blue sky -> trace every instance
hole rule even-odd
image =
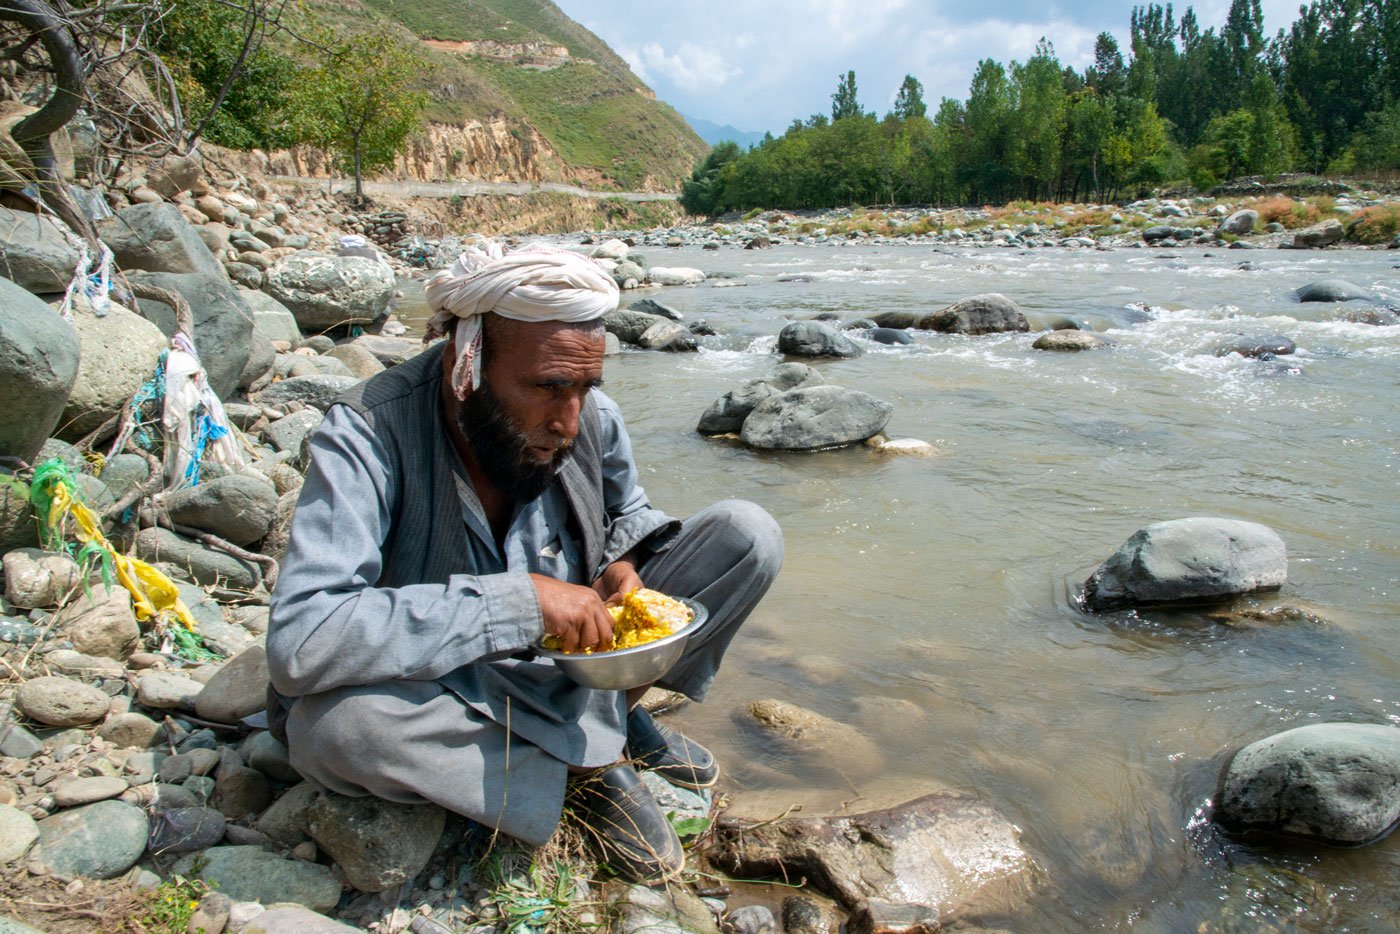
[[[942,96],[965,98],[977,60],[988,57],[1004,62],[1028,58],[1042,35],[1053,41],[1061,61],[1081,69],[1092,62],[1093,41],[1101,30],[1114,34],[1126,51],[1131,2],[1092,0],[1074,3],[1005,0],[978,3],[922,0],[659,0],[644,5],[633,0],[555,0],[565,13],[607,41],[660,97],[685,114],[748,130],[781,132],[795,118],[830,110],[830,95],[844,71],[854,68],[863,106],[886,113],[905,74],[912,74],[923,83],[931,111]],[[1296,19],[1299,0],[1262,0],[1266,31],[1270,36]],[[1230,0],[1207,0],[1193,4],[1203,28],[1222,25]],[[1187,4],[1177,3],[1177,17]]]

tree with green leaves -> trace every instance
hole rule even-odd
[[[853,117],[862,116],[864,112],[858,102],[855,72],[851,69],[845,76],[839,79],[837,90],[832,94],[832,122]]]
[[[923,98],[923,88],[918,79],[911,75],[906,75],[896,95],[893,113],[898,119],[903,120],[926,117],[927,108]]]
[[[362,34],[326,44],[331,51],[319,64],[302,73],[300,97],[307,113],[311,140],[336,154],[342,169],[354,173],[356,201],[364,201],[362,179],[365,172],[390,166],[408,136],[421,126],[421,115],[429,99],[420,89],[422,74],[419,55],[391,35],[383,32]]]
[[[717,213],[722,187],[719,174],[725,167],[739,158],[740,152],[738,145],[732,141],[724,141],[717,144],[702,158],[693,171],[690,178],[683,183],[680,201],[685,211],[697,215],[709,215]]]

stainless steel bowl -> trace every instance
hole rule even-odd
[[[535,649],[539,656],[551,659],[570,678],[581,686],[599,690],[626,690],[655,682],[673,667],[679,659],[689,638],[706,622],[708,614],[704,606],[688,598],[675,598],[690,608],[695,615],[688,625],[668,636],[645,644],[626,649],[588,654],[570,654],[536,645]]]

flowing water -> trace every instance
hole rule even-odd
[[[710,700],[675,714],[680,725],[720,754],[735,811],[770,818],[799,803],[805,814],[862,810],[943,789],[991,802],[1021,828],[1041,881],[1028,909],[1003,921],[1014,931],[1145,930],[1395,930],[1400,920],[1400,834],[1364,849],[1251,849],[1218,837],[1203,818],[1229,752],[1289,726],[1333,720],[1400,724],[1400,329],[1339,320],[1365,305],[1298,305],[1289,294],[1299,285],[1335,275],[1397,302],[1397,254],[1380,252],[968,250],[875,246],[782,247],[761,252],[652,249],[654,264],[694,266],[736,278],[650,294],[723,333],[697,355],[628,352],[607,361],[606,389],[623,406],[650,499],[679,516],[725,496],[753,499],[778,517],[788,542],[784,572],[732,650]],[[865,449],[767,455],[695,434],[697,417],[714,398],[776,365],[775,336],[785,321],[832,311],[848,319],[900,308],[923,312],[989,290],[1012,296],[1036,326],[1069,315],[1116,341],[1110,350],[1061,355],[1031,350],[1032,334],[969,337],[917,334],[915,346],[869,348],[863,358],[815,363],[828,382],[864,390],[895,405],[887,435],[927,439],[941,451],[934,459],[882,458]],[[1083,578],[1140,526],[1183,516],[1223,516],[1267,523],[1288,542],[1291,575],[1283,591],[1257,604],[1300,606],[1326,622],[1227,627],[1195,613],[1086,615],[1074,600]],[[744,703],[772,696],[855,726],[879,741],[884,761],[850,761],[839,748],[801,756],[772,746],[743,722]],[[1215,356],[1215,348],[1238,334],[1292,337],[1299,353],[1273,362]]]

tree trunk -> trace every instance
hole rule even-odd
[[[362,183],[360,135],[356,134],[353,139],[353,163],[355,183],[355,190],[356,204],[362,206],[364,203],[364,199]]]

